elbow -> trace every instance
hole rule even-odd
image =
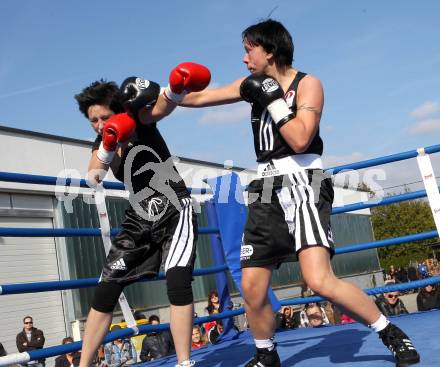
[[[311,143],[307,140],[296,140],[290,144],[293,149],[296,153],[304,153],[308,148],[310,144]]]

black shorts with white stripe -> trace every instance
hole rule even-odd
[[[320,169],[309,169],[285,175],[258,179],[251,182],[248,189],[249,201],[249,212],[241,247],[241,267],[260,267],[264,266],[279,267],[283,262],[297,261],[297,253],[305,248],[312,246],[322,246],[328,249],[332,257],[334,253],[334,247],[330,222],[331,211],[334,194],[331,178]]]
[[[122,226],[122,230],[112,240],[112,246],[102,271],[100,281],[109,282],[115,282],[126,285],[144,276],[154,276],[160,271],[165,271],[174,267],[188,267],[193,269],[196,252],[196,245],[198,233],[197,218],[192,206],[192,200],[189,196],[180,199],[181,208],[177,208],[164,196],[154,196],[141,203],[142,207],[147,208],[151,211],[153,206],[156,220],[150,221],[143,218],[130,206],[126,211],[126,216]]]

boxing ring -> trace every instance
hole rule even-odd
[[[375,333],[357,323],[313,328],[295,329],[277,332],[276,339],[281,360],[283,366],[378,366],[395,366],[394,359]],[[244,190],[237,175],[234,173],[207,180],[210,189],[193,189],[192,193],[210,193],[214,197],[206,203],[209,227],[199,228],[199,235],[211,235],[211,240],[219,244],[217,252],[214,256],[214,267],[194,270],[194,276],[218,274],[217,284],[222,305],[227,305],[230,299],[227,289],[225,272],[229,271],[239,291],[241,274],[239,267],[240,241],[246,217],[245,204],[236,198],[243,196]],[[440,145],[428,147],[327,169],[328,173],[333,175],[345,171],[362,169],[413,158],[417,158],[425,189],[333,208],[332,214],[342,213],[427,197],[437,226],[435,230],[360,244],[345,245],[336,249],[336,255],[381,247],[392,246],[414,241],[438,237],[440,230],[440,196],[428,154],[440,152]],[[256,351],[250,331],[236,332],[231,328],[231,317],[243,314],[245,309],[241,308],[206,317],[197,317],[194,323],[199,324],[218,319],[224,319],[225,331],[217,344],[193,350],[192,357],[200,366],[220,367],[243,366]],[[417,366],[440,366],[439,344],[440,336],[440,309],[395,317],[392,321],[408,334],[421,355],[421,361]],[[13,237],[103,236],[103,240],[116,233],[119,229],[110,229],[105,222],[101,222],[101,228],[0,228],[0,236]],[[27,293],[83,288],[96,286],[98,278],[0,285],[0,296]],[[82,341],[77,341],[70,344],[58,345],[23,353],[13,353],[0,358],[0,367],[59,355],[82,349]],[[403,291],[440,283],[440,275],[425,279],[382,287],[363,289],[367,294],[372,295],[396,290]],[[168,329],[170,324],[136,326],[128,321],[129,327],[108,333],[104,342],[112,341],[119,338]],[[54,177],[0,172],[0,181],[52,185],[60,184],[60,178]],[[272,290],[268,291],[274,309],[287,305],[298,305],[323,300],[319,296],[278,300]],[[153,367],[157,366],[170,367],[177,363],[174,355],[143,364]],[[64,185],[70,186],[89,187],[85,180],[63,178]],[[103,182],[103,188],[125,190],[121,183]],[[153,281],[165,278],[162,273],[153,279],[142,279],[139,281]]]

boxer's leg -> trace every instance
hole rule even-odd
[[[194,310],[193,303],[193,296],[191,283],[196,251],[196,245],[198,233],[197,221],[197,217],[192,207],[191,198],[187,197],[180,200],[181,204],[181,211],[176,210],[172,205],[168,205],[167,214],[161,219],[162,223],[158,223],[153,232],[161,233],[165,232],[162,237],[158,239],[162,246],[162,267],[166,273],[167,292],[170,303],[170,326],[175,346],[179,366],[183,366],[190,365],[191,342]]]

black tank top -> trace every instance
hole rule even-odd
[[[258,163],[268,162],[272,159],[277,159],[298,154],[315,154],[322,155],[323,149],[323,142],[319,135],[319,128],[310,145],[306,151],[301,153],[296,153],[284,139],[274,123],[267,109],[262,107],[256,103],[252,104],[251,121],[254,138],[254,145]],[[298,72],[285,95],[285,99],[289,107],[295,116],[297,111],[296,96],[298,85],[301,79],[307,75],[306,73]]]
[[[155,123],[146,125],[141,124],[138,122],[136,126],[136,136],[129,142],[128,147],[124,150],[121,163],[118,170],[113,173],[116,178],[124,183],[127,189],[132,190],[136,193],[148,187],[153,193],[149,190],[148,196],[163,194],[163,185],[166,185],[174,191],[178,197],[182,198],[190,194],[183,180],[175,167],[168,148]],[[103,137],[98,135],[92,147],[92,151],[98,149]],[[126,165],[130,175],[131,185],[124,180],[124,168]],[[127,165],[131,162],[131,167]]]

